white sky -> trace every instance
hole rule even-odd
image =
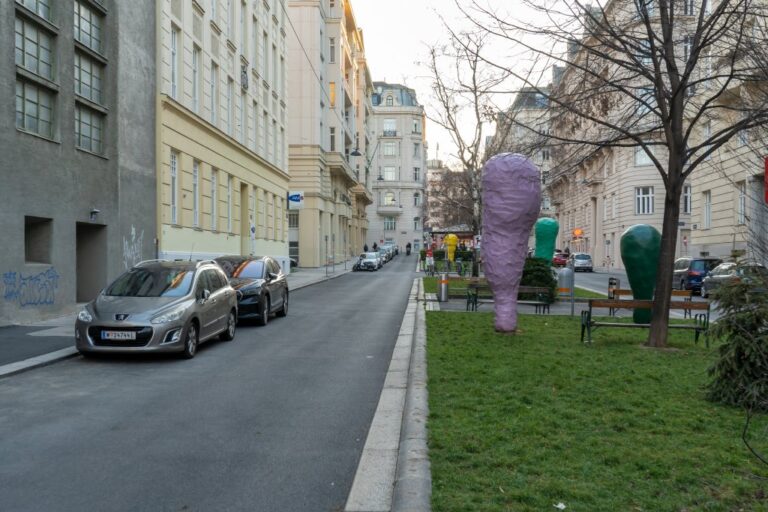
[[[469,29],[472,25],[461,13],[453,0],[351,0],[353,9],[358,26],[362,28],[366,47],[366,56],[373,80],[394,83],[403,83],[415,90],[420,103],[428,108],[431,101],[431,86],[432,80],[426,67],[417,63],[427,61],[428,45],[447,43],[449,38],[440,15],[456,30]],[[439,143],[439,158],[445,161],[454,160],[449,155],[455,152],[455,146],[447,132],[428,120],[426,137],[429,147],[429,159],[435,158]],[[514,8],[519,3],[515,0],[486,0],[495,8]],[[470,5],[470,0],[461,0],[463,5]]]

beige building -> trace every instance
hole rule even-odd
[[[284,0],[253,2],[241,0],[162,0],[157,3],[158,99],[157,112],[158,198],[158,256],[164,258],[210,258],[225,254],[253,254],[274,256],[288,271],[287,195],[289,180],[287,169],[286,104],[286,16]]]
[[[289,164],[291,175],[290,190],[303,195],[303,208],[289,214],[291,254],[297,258],[300,266],[315,267],[342,261],[361,251],[368,232],[365,206],[371,202],[367,179],[367,153],[370,140],[366,126],[371,114],[370,98],[372,85],[366,62],[362,31],[356,24],[350,2],[345,0],[287,0],[292,27],[288,37],[289,58],[288,78],[292,86],[289,90]]]

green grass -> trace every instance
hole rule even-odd
[[[669,342],[676,350],[661,351],[642,348],[647,330],[598,329],[594,346],[583,346],[579,341],[579,320],[566,317],[521,315],[518,322],[523,333],[513,337],[495,333],[492,313],[427,312],[429,393],[429,450],[433,482],[433,511],[545,511],[562,501],[569,511],[705,511],[768,510],[768,483],[751,475],[768,476],[768,469],[748,453],[740,438],[745,416],[741,410],[711,404],[703,399],[703,387],[714,353],[693,344],[691,332],[673,332]]]
[[[452,277],[449,280],[449,288],[451,295],[462,296],[466,290],[466,281],[460,278]],[[423,284],[425,293],[437,293],[438,290],[437,277],[423,277]],[[576,298],[607,298],[607,295],[590,291],[576,287],[574,293]]]
[[[598,293],[578,287],[574,287],[574,294],[575,298],[580,298],[584,299],[593,298],[607,298],[607,294]]]

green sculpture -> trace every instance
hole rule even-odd
[[[555,250],[555,244],[559,229],[559,224],[556,219],[550,218],[539,218],[535,224],[535,250],[534,257],[545,259],[551,263]]]
[[[660,249],[661,235],[655,228],[649,225],[640,224],[629,227],[622,235],[620,242],[620,249],[622,260],[624,264],[634,299],[642,300],[653,300]],[[633,313],[633,319],[635,323],[651,323],[651,309],[635,309]]]

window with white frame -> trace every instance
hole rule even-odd
[[[211,18],[214,22],[218,22],[218,1],[220,0],[210,0],[210,6]]]
[[[412,133],[415,134],[420,134],[422,125],[421,123],[421,119],[415,118],[412,121]]]
[[[278,133],[277,122],[273,117],[272,122],[272,148],[273,146],[272,155],[272,161],[273,163],[277,161],[278,145],[277,141],[278,137]]]
[[[711,228],[711,224],[712,204],[712,200],[711,191],[703,191],[703,228],[707,229]]]
[[[420,167],[414,167],[413,170],[413,177],[414,181],[418,182],[421,181],[421,176]]]
[[[177,199],[178,191],[178,154],[172,150],[170,154],[170,194],[169,201],[170,199],[171,224],[178,224],[178,197]]]
[[[272,70],[272,87],[275,92],[279,91],[278,61],[277,52],[277,48],[274,43],[272,46],[272,54],[271,58]]]
[[[336,128],[334,127],[329,127],[329,136],[330,138],[329,149],[332,153],[336,151]]]
[[[269,79],[268,72],[269,68],[268,63],[268,43],[269,37],[267,31],[263,31],[262,36],[261,58],[260,60],[262,68],[260,73],[265,82],[269,84]]]
[[[171,30],[171,54],[170,58],[171,76],[171,97],[175,99],[178,98],[179,70],[179,56],[180,32],[178,28],[172,25]]]
[[[101,32],[102,20],[98,14],[84,2],[76,0],[74,6],[74,36],[76,40],[91,49],[98,52],[102,52],[102,36]]]
[[[653,161],[646,151],[642,146],[636,146],[634,152],[634,166],[646,166],[653,165]],[[647,146],[648,150],[652,150],[652,146]]]
[[[413,194],[413,202],[414,206],[420,206],[421,204],[421,194],[418,192],[417,192]]]
[[[654,192],[653,187],[635,187],[635,215],[646,215],[654,213]]]
[[[260,143],[261,143],[261,150],[260,152],[263,157],[267,158],[268,154],[268,143],[269,137],[268,130],[269,132],[268,119],[268,113],[266,110],[262,110],[261,123],[260,127],[262,135]]]
[[[76,146],[81,149],[95,153],[102,153],[103,149],[103,127],[104,119],[103,114],[79,104],[75,108],[75,136]]]
[[[16,127],[20,129],[50,138],[53,138],[54,96],[48,90],[27,82],[16,79]]]
[[[420,217],[414,217],[413,222],[413,230],[416,231],[420,231],[421,229],[421,221]]]
[[[192,199],[193,221],[193,226],[198,228],[200,224],[199,221],[199,170],[200,166],[199,161],[195,160],[193,161],[192,184]]]
[[[737,183],[738,198],[737,219],[737,224],[741,225],[746,223],[746,185],[745,181],[740,181],[742,182]]]
[[[211,191],[210,198],[211,220],[211,230],[216,231],[218,227],[218,173],[217,169],[213,168],[211,170]]]
[[[246,145],[247,141],[247,116],[246,101],[247,97],[246,90],[241,89],[240,98],[239,112],[240,116],[240,140],[243,145]]]
[[[386,98],[386,106],[393,106],[393,97],[390,95],[389,94]]]
[[[260,34],[258,22],[258,19],[254,16],[252,20],[252,30],[251,34],[252,48],[252,54],[251,58],[252,62],[252,67],[258,74],[259,70],[259,38]]]
[[[234,4],[233,0],[226,0],[227,4],[226,3],[227,11],[227,33],[230,40],[234,40],[233,36],[235,28],[235,19]]]
[[[382,144],[382,152],[383,156],[393,156],[391,157],[397,156],[397,142],[388,141]]]
[[[685,185],[683,189],[683,214],[690,214],[692,210],[692,189],[691,185]]]
[[[334,37],[330,37],[329,40],[329,62],[331,63],[335,63],[336,59],[335,54],[336,56],[336,38]]]
[[[396,168],[393,166],[384,166],[383,168],[383,172],[382,176],[385,181],[394,181],[397,179],[396,172]]]
[[[23,5],[40,16],[50,21],[52,20],[51,15],[51,10],[50,6],[51,0],[15,0],[19,3]]]
[[[193,45],[192,58],[192,106],[194,112],[199,112],[200,102],[199,103],[200,89],[200,79],[201,75],[200,71],[201,51],[199,47]]]
[[[297,212],[289,212],[288,215],[288,225],[289,229],[298,229],[299,227],[299,213]]]
[[[396,119],[383,119],[383,131],[385,136],[392,136],[396,135],[397,131],[397,123]]]
[[[253,130],[253,143],[252,148],[254,152],[258,152],[258,143],[259,137],[258,126],[259,120],[258,111],[259,113],[258,107],[258,103],[254,100],[252,106]]]
[[[15,61],[16,65],[41,76],[48,79],[53,79],[53,41],[50,35],[35,24],[16,16],[15,23]]]
[[[413,148],[413,158],[417,160],[421,158],[421,144],[419,143],[414,143]]]
[[[233,197],[233,180],[232,175],[228,175],[227,178],[227,232],[231,233],[233,229],[233,203],[232,205]]]
[[[388,191],[384,193],[383,198],[383,205],[386,206],[395,206],[396,202],[395,193],[391,191]]]
[[[684,15],[690,16],[694,16],[696,13],[696,6],[697,0],[684,0],[683,5],[684,9]]]
[[[227,85],[225,101],[226,103],[226,108],[225,131],[230,135],[232,135],[234,131],[233,98],[234,90],[234,83],[231,77],[227,77]]]
[[[210,93],[210,100],[211,122],[212,124],[216,125],[218,116],[217,117],[218,101],[218,82],[219,78],[218,67],[214,62],[211,62],[211,70]]]
[[[246,3],[244,0],[241,2],[240,19],[240,48],[241,54],[247,58],[247,15],[246,17],[247,9]]]
[[[618,203],[616,194],[612,194],[612,214],[611,218],[614,219],[618,217]]]
[[[387,231],[392,231],[396,230],[396,217],[384,217],[384,230]]]

